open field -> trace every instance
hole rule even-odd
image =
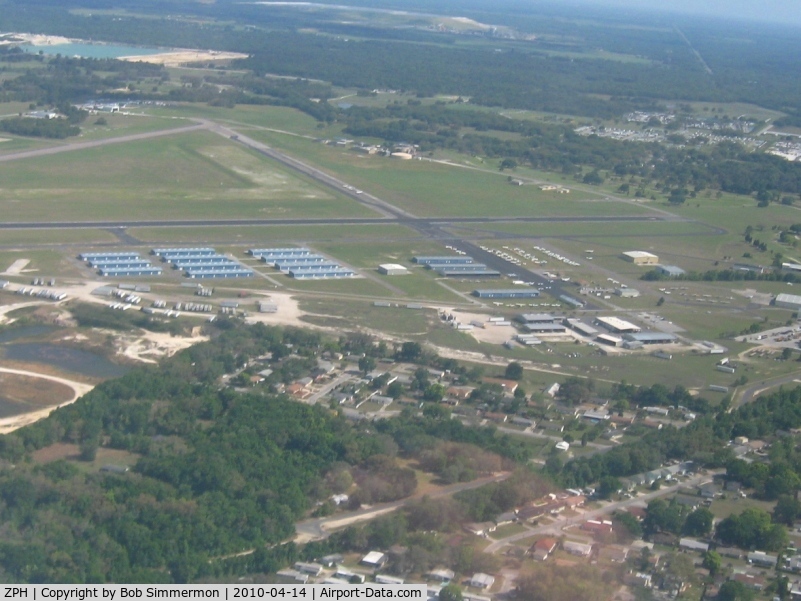
[[[301,309],[310,313],[305,319],[311,323],[323,326],[343,326],[351,328],[363,327],[407,337],[424,336],[434,327],[438,327],[438,319],[434,312],[427,310],[414,310],[403,307],[374,307],[371,303],[363,302],[355,302],[345,303],[329,299],[301,300]]]
[[[508,175],[489,169],[485,171],[428,161],[401,161],[384,157],[360,155],[348,150],[324,145],[307,139],[262,131],[248,131],[250,137],[286,151],[294,156],[303,157],[322,169],[329,171],[395,205],[418,216],[505,216],[646,215],[650,211],[631,203],[602,200],[596,193],[580,192],[564,195],[541,190],[536,186],[511,186],[507,180]]]
[[[168,107],[148,108],[148,114],[189,119],[198,117],[211,119],[237,128],[243,131],[248,131],[248,126],[256,128],[266,128],[312,138],[324,138],[341,134],[342,126],[336,124],[320,128],[317,121],[304,113],[292,108],[263,105],[242,105],[232,108],[211,107],[206,105],[188,104],[173,104]]]
[[[221,225],[210,227],[153,227],[131,228],[128,233],[143,242],[155,244],[170,241],[181,244],[197,243],[225,245],[234,249],[233,245],[239,245],[237,252],[241,254],[253,245],[266,246],[277,244],[298,244],[340,243],[344,240],[373,243],[383,240],[389,241],[419,239],[420,235],[412,230],[403,226],[389,223],[385,225],[360,225],[356,224],[338,225],[333,223],[329,225],[269,226],[231,226]]]
[[[117,237],[110,231],[98,229],[44,229],[3,230],[0,236],[0,245],[5,248],[20,247],[20,251],[28,246],[53,245],[83,245],[102,244],[107,245],[118,241]]]
[[[262,157],[208,132],[198,132],[17,161],[0,165],[0,178],[3,182],[0,205],[6,214],[20,221],[50,220],[56,215],[65,220],[213,218],[248,217],[350,217],[371,214],[354,202],[338,196]]]
[[[582,223],[539,223],[535,222],[517,223],[493,223],[480,226],[480,232],[493,232],[539,238],[585,238],[602,240],[607,237],[615,240],[620,239],[622,244],[627,244],[628,237],[679,237],[702,236],[716,238],[712,233],[714,228],[703,223],[678,221],[674,222],[646,221],[634,224],[626,222]],[[468,232],[471,226],[460,225],[458,228]],[[530,241],[525,243],[530,247],[535,243]]]
[[[73,389],[63,384],[44,379],[6,373],[0,373],[0,389],[2,396],[0,400],[0,417],[4,418],[34,411],[57,405],[73,398]]]
[[[21,273],[10,278],[24,283],[34,277],[55,277],[59,278],[70,277],[80,277],[85,274],[79,266],[80,262],[72,256],[56,250],[40,250],[13,251],[0,251],[0,271],[4,271],[16,261],[21,259],[30,260]]]

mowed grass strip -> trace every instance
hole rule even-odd
[[[0,164],[0,208],[12,221],[65,220],[171,219],[192,218],[336,217],[374,216],[359,204],[290,171],[271,161],[208,132],[184,134],[131,142]]]
[[[372,242],[416,239],[420,237],[418,233],[404,226],[389,223],[376,225],[342,224],[285,226],[281,225],[269,226],[225,226],[152,227],[130,228],[128,233],[143,242],[160,243],[166,242],[183,243],[225,244],[227,246],[242,245],[241,252],[254,246],[267,247],[278,244],[285,244],[338,243],[344,240],[355,242]]]
[[[604,200],[597,194],[586,192],[563,194],[540,190],[537,185],[514,186],[507,181],[508,174],[502,174],[491,169],[474,169],[424,160],[407,161],[377,156],[366,156],[303,138],[264,131],[247,131],[249,136],[299,157],[395,205],[420,216],[565,216],[588,215],[643,215],[649,213],[648,209],[634,204]]]
[[[28,245],[34,246],[47,245],[73,244],[77,245],[110,244],[118,240],[114,234],[106,230],[96,229],[50,229],[44,228],[42,229],[5,230],[0,230],[0,246],[15,246],[24,247]]]

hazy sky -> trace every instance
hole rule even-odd
[[[621,6],[646,9],[653,9],[745,19],[753,19],[763,21],[772,21],[788,24],[801,24],[801,8],[796,0],[580,0],[585,3],[606,6]]]

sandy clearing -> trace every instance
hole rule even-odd
[[[33,306],[38,306],[48,304],[52,304],[47,301],[31,301],[33,302],[28,302],[12,304],[10,305],[0,306],[0,324],[5,323],[9,321],[7,314],[21,308]]]
[[[186,63],[204,61],[230,60],[248,58],[247,54],[232,52],[200,51],[201,50],[176,50],[157,54],[124,56],[118,58],[121,60],[159,64],[166,66],[179,66]]]
[[[3,274],[6,275],[19,275],[26,266],[30,263],[30,259],[18,259],[13,262],[7,269]]]
[[[146,331],[140,334],[134,335],[121,334],[117,332],[113,333],[117,337],[116,344],[119,354],[144,363],[156,364],[160,358],[170,356],[195,344],[209,340],[209,336],[173,336],[168,333],[159,333]]]
[[[48,375],[30,371],[6,368],[0,367],[0,372],[37,378],[41,378],[69,386],[73,391],[73,398],[67,401],[57,405],[43,409],[7,418],[0,419],[0,434],[6,434],[22,427],[33,423],[48,416],[51,412],[60,407],[68,405],[74,402],[79,398],[93,389],[94,385],[78,382],[55,376]]]
[[[4,44],[9,45],[15,45],[21,42],[28,43],[37,46],[43,46],[69,44],[75,41],[63,36],[58,36],[24,33],[3,33],[0,41],[0,45]]]
[[[482,323],[484,327],[476,327],[466,332],[480,342],[483,342],[500,345],[509,340],[514,338],[516,331],[511,325],[498,326],[488,321],[491,316],[485,313],[472,313],[463,311],[458,309],[455,309],[449,312],[454,315],[459,322],[463,324]]]
[[[275,313],[250,313],[246,321],[248,323],[262,323],[268,325],[289,325],[307,327],[312,327],[310,323],[305,322],[301,319],[306,313],[300,309],[297,299],[290,294],[270,292],[263,294],[264,298],[259,300],[267,300],[273,302],[279,310]]]

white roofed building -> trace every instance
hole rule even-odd
[[[658,263],[659,259],[657,255],[643,251],[627,251],[622,253],[622,258],[637,265],[654,265]]]

